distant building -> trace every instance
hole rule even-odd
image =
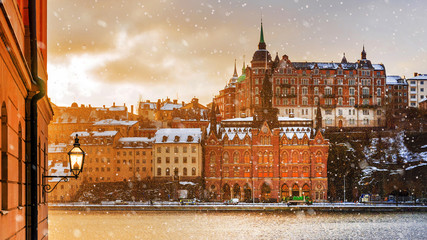
[[[146,179],[152,178],[153,174],[152,173],[153,169],[152,164],[153,155],[152,157],[152,146],[155,138],[137,137],[124,137],[120,138],[116,147],[115,148],[115,157],[112,158],[116,161],[117,168],[120,168],[121,172],[117,171],[116,173],[117,175],[115,179],[117,181],[128,181],[126,180],[140,181]]]
[[[408,98],[409,100],[408,91],[408,85],[407,81],[399,76],[387,76],[386,81],[386,94],[387,98],[386,107],[386,111],[388,123],[387,126],[393,126],[405,116],[405,112],[408,106]]]
[[[419,102],[419,109],[425,111],[427,111],[427,98],[425,98]]]
[[[90,105],[86,106],[82,104],[80,107],[75,102],[69,107],[61,107],[53,104],[54,117],[49,126],[49,143],[62,143],[67,142],[71,133],[78,131],[89,131],[94,123],[103,120],[110,119],[120,121],[125,121],[134,119],[133,114],[129,113],[126,106],[117,106],[113,102],[113,106],[106,108],[104,104],[103,108],[97,107],[93,107]],[[131,106],[131,111],[133,111],[133,106]]]
[[[361,53],[361,58],[355,62],[349,62],[344,54],[340,62],[292,62],[288,56],[284,54],[280,59],[277,53],[274,61],[266,48],[263,31],[263,26],[261,25],[260,41],[251,61],[251,65],[243,68],[242,76],[238,76],[236,70],[226,87],[215,98],[215,102],[219,107],[223,119],[254,116],[255,109],[261,105],[261,90],[265,73],[272,69],[270,83],[273,94],[272,105],[279,110],[279,116],[288,116],[292,114],[296,117],[306,118],[314,120],[316,115],[317,108],[319,104],[323,118],[322,125],[330,129],[362,127],[380,127],[385,126],[385,101],[386,71],[384,65],[371,63],[367,58],[367,54],[364,47]]]
[[[150,100],[146,100],[148,101],[141,101],[139,102],[138,113],[139,117],[146,121],[154,121],[156,117],[156,112],[157,106],[156,102],[150,102]]]
[[[414,73],[414,77],[406,79],[409,85],[409,106],[412,107],[417,107],[419,106],[419,102],[426,98],[427,96],[427,74],[422,74]]]
[[[198,128],[166,128],[164,129],[159,129],[156,133],[153,145],[153,175],[156,180],[166,180],[164,181],[173,180],[175,176],[180,180],[194,180],[202,178],[202,156],[202,147],[201,143],[202,137],[202,131]]]

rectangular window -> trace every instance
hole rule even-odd
[[[157,163],[161,163],[161,157],[158,157],[157,159]]]
[[[168,147],[166,147],[165,151],[166,153],[170,153],[170,148]]]
[[[170,163],[170,157],[166,157],[166,161],[165,159],[166,163]]]
[[[187,157],[183,157],[183,163],[187,163]]]
[[[161,147],[157,147],[157,153],[161,153]]]
[[[187,147],[183,147],[183,153],[187,153]]]
[[[196,157],[192,157],[192,163],[196,163]]]
[[[177,157],[174,158],[174,163],[178,163],[179,162],[179,158]]]
[[[196,153],[196,146],[192,146],[192,153]]]

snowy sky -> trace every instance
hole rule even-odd
[[[139,99],[177,98],[181,101],[189,102],[194,95],[205,105],[225,86],[232,75],[235,58],[240,75],[244,55],[248,65],[258,44],[261,13],[263,18],[265,42],[271,54],[288,55],[291,61],[340,61],[344,51],[348,61],[354,62],[359,59],[363,43],[367,52],[367,58],[373,62],[385,64],[388,75],[394,74],[410,77],[416,72],[427,73],[427,2],[423,0],[365,0],[361,1],[305,0],[247,1],[163,0],[159,1],[107,0],[49,0],[48,5],[48,50],[49,96],[56,105],[69,106],[73,102],[95,106],[118,104],[135,105]]]

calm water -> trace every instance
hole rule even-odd
[[[253,239],[427,239],[427,214],[423,213],[347,214],[316,213],[312,211],[289,213],[271,213],[209,212],[88,212],[66,211],[55,211],[49,210],[49,240],[86,239],[94,240],[99,239],[172,239],[176,240],[183,239],[242,239],[246,240]]]

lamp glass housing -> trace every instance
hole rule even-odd
[[[80,148],[80,144],[78,143],[78,139],[76,136],[76,143],[75,141],[74,146],[68,153],[69,157],[70,169],[73,175],[77,177],[79,175],[83,168],[84,160],[85,156],[85,152]]]

